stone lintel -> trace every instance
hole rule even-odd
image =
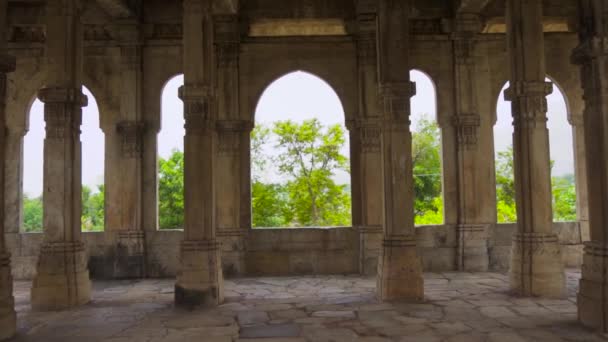
[[[579,291],[577,300],[578,306],[578,319],[584,325],[591,328],[598,329],[604,332],[608,332],[608,298],[605,293],[608,293],[608,244],[604,244],[595,242],[585,242],[582,271],[582,277],[580,281]]]
[[[424,290],[421,261],[417,253],[417,250],[415,237],[400,237],[388,237],[384,239],[379,259],[378,268],[377,284],[378,298],[383,301],[413,301],[415,302],[424,300]]]
[[[561,247],[557,235],[552,233],[516,233],[513,238],[511,254],[510,280],[512,290],[521,295],[528,296],[535,296],[561,298],[565,296],[565,282],[561,252]]]

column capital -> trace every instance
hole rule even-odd
[[[16,67],[16,58],[13,56],[7,54],[3,54],[1,55],[0,56],[0,73],[8,73],[14,71]]]
[[[451,121],[457,132],[457,140],[459,149],[469,150],[473,149],[477,147],[478,139],[478,129],[480,125],[480,115],[473,113],[468,113],[466,114],[461,114],[453,116]]]
[[[145,123],[138,121],[123,121],[118,123],[116,127],[117,133],[121,135],[122,141],[121,148],[122,156],[126,158],[134,158],[141,157],[143,149],[143,135],[145,134],[146,128]]]
[[[416,94],[416,86],[414,82],[408,81],[406,82],[393,82],[380,84],[379,89],[379,96],[381,108],[385,121],[396,123],[400,123],[409,125],[410,107],[410,98]]]
[[[608,35],[593,35],[583,40],[574,50],[571,57],[572,62],[579,65],[584,64],[593,59],[604,57],[608,57]]]
[[[46,87],[39,90],[37,96],[40,101],[46,104],[58,103],[65,104],[72,104],[84,107],[88,105],[88,100],[87,96],[83,94],[81,88],[61,87]]]
[[[214,92],[212,87],[200,84],[188,84],[179,88],[179,97],[184,103],[184,113],[186,134],[200,135],[216,129],[216,126],[213,107],[215,105]]]

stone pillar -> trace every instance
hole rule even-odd
[[[547,105],[546,96],[552,92],[552,83],[546,83],[544,42],[542,20],[542,0],[509,0],[506,2],[508,47],[511,66],[510,88],[506,90],[505,96],[512,104],[514,132],[513,137],[515,184],[518,230],[513,239],[511,255],[510,276],[511,287],[516,293],[524,295],[558,297],[565,295],[565,281],[558,238],[552,229],[552,202],[549,147],[547,124]]]
[[[0,340],[5,340],[10,338],[16,333],[16,314],[14,309],[13,286],[13,282],[11,274],[10,257],[5,245],[4,206],[0,206]],[[7,54],[7,48],[5,30],[7,26],[7,0],[0,0],[0,42],[0,127],[5,127],[6,120],[5,105],[7,73],[15,70],[15,59]],[[0,130],[0,189],[4,189],[5,175],[4,176],[5,164],[6,130]],[[0,203],[4,203],[4,192],[0,190]]]
[[[127,20],[117,24],[113,27],[116,38],[120,44],[121,58],[121,81],[120,120],[116,125],[116,133],[120,140],[120,153],[117,159],[120,166],[120,178],[108,180],[115,183],[109,191],[119,208],[118,226],[109,227],[109,232],[115,239],[115,245],[112,255],[112,276],[116,278],[140,278],[146,276],[145,239],[145,232],[143,226],[143,171],[142,167],[143,161],[142,145],[145,132],[145,125],[143,119],[143,69],[142,48],[143,40],[138,22],[134,20]],[[113,190],[118,191],[112,194]]]
[[[353,227],[360,231],[360,272],[365,275],[376,275],[378,268],[378,259],[382,242],[382,179],[377,166],[381,164],[381,131],[380,112],[378,108],[378,84],[376,40],[376,19],[375,8],[361,8],[358,17],[357,55],[359,87],[359,112],[356,119],[347,123],[349,128],[351,149],[351,171]]]
[[[217,234],[222,246],[222,262],[224,275],[229,276],[245,275],[245,260],[246,238],[251,226],[249,218],[251,210],[250,199],[250,180],[243,182],[242,176],[245,169],[250,169],[249,156],[249,144],[250,134],[253,126],[250,120],[240,120],[239,99],[239,42],[240,36],[238,15],[222,15],[215,18],[215,32],[217,59],[217,80],[219,92],[218,97],[218,138],[216,172]]]
[[[186,131],[184,142],[185,151],[184,160],[185,192],[184,196],[185,216],[184,239],[181,246],[181,268],[178,273],[175,289],[175,301],[178,306],[215,306],[223,301],[223,282],[219,244],[216,239],[214,162],[217,136],[216,127],[216,102],[214,96],[213,25],[210,0],[185,0],[183,11],[183,61],[185,84],[180,90],[180,97],[184,103],[185,127]]]
[[[586,137],[583,117],[583,113],[572,113],[568,120],[572,127],[574,146],[574,159],[575,173],[576,195],[576,206],[577,218],[580,229],[581,240],[585,242],[590,240],[588,207],[587,178],[586,147],[585,142]]]
[[[417,252],[414,219],[414,202],[411,135],[410,128],[410,98],[415,92],[415,87],[409,78],[409,22],[410,2],[401,0],[380,0],[378,11],[378,48],[380,101],[382,114],[382,136],[381,140],[383,183],[383,218],[384,238],[378,268],[378,295],[381,300],[423,300],[424,294],[421,262]]]
[[[463,271],[487,271],[489,262],[487,241],[488,237],[488,229],[491,221],[483,207],[490,206],[493,201],[482,198],[489,192],[488,177],[483,177],[487,168],[487,161],[494,159],[485,157],[484,152],[490,152],[479,145],[481,124],[481,119],[479,112],[477,88],[477,74],[475,50],[476,46],[476,35],[481,29],[481,24],[477,15],[467,14],[459,14],[455,20],[455,31],[452,35],[454,54],[454,67],[455,111],[452,121],[456,134],[458,207],[456,228],[458,241],[457,258],[457,269]],[[485,122],[482,129],[491,130],[490,126]]]
[[[608,160],[604,157],[608,151],[608,4],[603,0],[583,0],[581,4],[581,43],[574,51],[573,61],[581,66],[581,76],[585,102],[584,121],[588,191],[590,240],[585,243],[582,271],[578,297],[578,312],[579,320],[582,324],[606,332],[608,331],[608,218],[606,214],[608,210]]]
[[[46,127],[46,137],[44,143],[44,184],[43,194],[44,210],[43,215],[44,239],[39,256],[36,275],[31,292],[32,307],[36,309],[62,309],[87,303],[90,299],[91,284],[87,267],[87,257],[81,235],[81,153],[80,130],[82,109],[87,103],[87,98],[82,92],[82,26],[79,15],[81,4],[79,0],[66,0],[55,2],[48,2],[46,10],[46,33],[47,86],[39,91],[38,97],[45,105],[44,112]]]

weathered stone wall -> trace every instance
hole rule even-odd
[[[360,251],[359,232],[351,228],[338,228],[324,229],[304,228],[302,229],[258,229],[251,231],[247,242],[248,248],[246,255],[246,273],[240,276],[326,274],[350,274],[359,273],[359,263],[376,264],[382,234],[377,234],[378,245],[375,249],[367,245],[368,251]],[[455,271],[457,242],[455,227],[446,225],[420,226],[416,228],[419,250],[425,271]],[[179,264],[179,244],[182,239],[183,231],[157,231],[147,234],[147,271],[149,277],[175,277]],[[37,257],[42,240],[42,233],[24,233],[15,235],[9,235],[8,245],[11,252],[14,277],[18,279],[30,279],[34,276]],[[106,277],[112,261],[113,239],[108,237],[109,233],[83,233],[88,252],[91,277],[102,278]],[[488,252],[490,259],[490,269],[494,271],[508,271],[512,237],[516,229],[516,224],[500,224],[492,227],[490,232]],[[561,242],[564,265],[568,267],[580,267],[582,260],[582,244],[580,224],[573,222],[554,223],[554,229],[558,234]],[[236,275],[227,268],[226,273],[232,276]],[[230,249],[224,249],[224,254],[230,253]],[[366,260],[360,260],[360,256],[366,256]]]

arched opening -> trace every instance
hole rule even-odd
[[[82,209],[81,226],[83,231],[103,231],[105,221],[104,154],[104,134],[100,127],[100,118],[99,109],[95,98],[88,88],[83,86],[83,92],[88,98],[88,106],[82,109],[81,139],[82,163]],[[45,135],[44,104],[36,98],[30,107],[28,115],[28,130],[24,138],[23,157],[23,213],[22,232],[41,232],[43,225],[43,203],[42,199],[43,183],[43,150]]]
[[[437,121],[437,106],[435,85],[430,77],[422,71],[416,70],[410,70],[410,80],[416,84],[416,95],[411,98],[411,118],[413,171],[415,198],[415,224],[420,225],[444,224],[442,188],[442,167],[440,130]]]
[[[158,135],[158,229],[183,229],[184,221],[184,140],[185,131],[184,126],[183,103],[178,96],[178,90],[184,83],[184,75],[177,75],[169,80],[163,88],[161,96],[161,129]]]
[[[553,217],[555,222],[576,221],[576,190],[572,127],[568,121],[568,109],[565,97],[559,86],[552,79],[546,78],[546,82],[554,82],[553,93],[547,96],[547,127],[549,131],[550,156],[551,162],[551,175],[553,202]],[[516,214],[513,161],[513,132],[511,103],[504,99],[504,91],[510,86],[508,81],[502,89],[498,97],[496,113],[496,124],[494,128],[494,135],[496,170],[497,212],[497,223],[503,223],[516,222],[517,218]]]
[[[345,114],[339,97],[329,84],[318,77],[306,72],[295,71],[276,80],[266,88],[259,101],[255,113],[255,127],[251,135],[252,171],[252,224],[254,228],[348,226],[352,225],[349,150],[349,140],[345,124]]]

